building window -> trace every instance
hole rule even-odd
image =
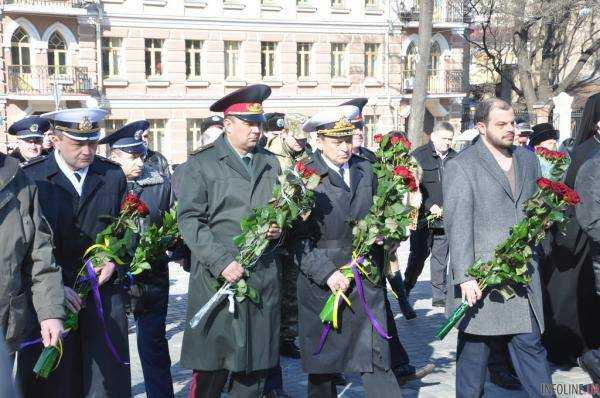
[[[331,43],[331,78],[342,77],[347,77],[346,64],[346,43]]]
[[[379,58],[379,44],[375,43],[366,43],[364,51],[364,65],[365,77],[375,77],[379,75],[380,65]]]
[[[48,64],[48,70],[50,75],[66,74],[66,59],[67,49],[65,41],[61,35],[58,32],[54,32],[51,36],[48,42],[47,60]]]
[[[405,61],[405,70],[408,75],[410,75],[406,77],[414,77],[415,72],[418,60],[418,48],[416,42],[411,42],[408,47],[406,56]]]
[[[305,78],[311,76],[310,65],[311,51],[312,45],[311,43],[297,43],[297,78]]]
[[[185,40],[186,50],[186,75],[188,79],[198,78],[202,75],[201,60],[201,55],[203,44],[203,42],[199,40]]]
[[[364,124],[365,128],[364,131],[365,135],[364,140],[366,146],[371,146],[373,142],[373,136],[375,135],[379,117],[375,115],[365,115],[364,120]]]
[[[190,153],[198,148],[202,145],[201,136],[202,136],[201,125],[202,119],[187,119],[187,153]]]
[[[162,51],[164,40],[160,39],[145,39],[145,64],[146,78],[162,76],[163,72],[162,55]]]
[[[343,8],[345,4],[345,0],[331,0],[331,6],[337,8]]]
[[[263,79],[267,78],[271,78],[276,76],[276,66],[275,68],[276,60],[276,56],[277,42],[261,42],[261,71]]]
[[[240,54],[240,41],[225,41],[224,63],[225,65],[225,79],[233,79],[238,77],[240,72],[239,70]]]
[[[124,119],[106,119],[104,120],[105,128],[105,136],[107,136],[111,134],[118,129],[122,127],[126,124],[126,120]]]
[[[11,41],[11,61],[13,66],[18,67],[20,73],[31,73],[30,62],[30,43],[29,36],[23,28],[19,27],[13,34]]]
[[[162,152],[164,147],[165,131],[166,119],[152,119],[148,120],[149,124],[148,135],[148,148],[154,151]]]
[[[365,0],[365,7],[370,8],[376,8],[378,5],[378,0]]]
[[[110,37],[102,38],[102,62],[103,76],[106,78],[115,77],[120,75],[121,55],[122,38]]]
[[[298,6],[306,6],[310,5],[310,1],[312,0],[296,0],[297,7]]]

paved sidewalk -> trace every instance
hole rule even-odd
[[[392,307],[395,314],[400,337],[414,365],[421,366],[429,362],[436,364],[436,370],[422,381],[408,383],[403,388],[403,397],[436,398],[454,397],[455,369],[456,331],[451,332],[443,341],[437,341],[434,335],[437,328],[445,320],[442,308],[431,308],[431,290],[429,282],[429,268],[426,264],[425,269],[411,295],[411,299],[418,314],[418,318],[407,322],[400,314],[397,303],[392,299]],[[188,285],[188,274],[176,266],[171,268],[171,285],[167,331],[172,361],[172,371],[176,397],[187,397],[190,378],[190,372],[179,367],[179,361],[186,309],[186,296]],[[307,377],[300,367],[299,360],[282,359],[286,392],[293,398],[306,398]],[[144,383],[138,356],[135,335],[135,326],[131,325],[130,330],[131,367],[133,393],[136,398],[145,397]],[[590,383],[589,377],[577,367],[572,369],[553,369],[553,382],[559,384],[558,389],[573,388],[577,385],[586,385]],[[347,387],[338,389],[339,397],[351,398],[364,397],[359,375],[348,374],[347,377],[351,382]],[[514,392],[501,389],[488,382],[485,388],[485,397],[494,398],[527,398],[523,392]],[[408,254],[408,245],[401,246],[401,263],[405,264]],[[579,395],[572,392],[557,395],[561,397],[583,397],[591,395]]]

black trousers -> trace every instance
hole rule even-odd
[[[533,398],[555,396],[548,393],[552,390],[547,388],[552,382],[549,364],[546,358],[546,351],[541,343],[540,331],[536,321],[532,318],[532,332],[500,337],[508,339],[508,348],[517,374],[527,395]],[[484,386],[489,353],[490,353],[490,343],[499,337],[495,336],[481,336],[459,332],[458,339],[456,374],[456,398],[476,398],[483,397]]]
[[[407,290],[411,290],[415,285],[423,269],[426,260],[431,253],[430,263],[432,294],[433,300],[445,300],[446,296],[446,271],[448,260],[449,247],[447,238],[442,229],[418,228],[411,233],[410,238],[410,252],[406,271],[404,277],[405,286]]]
[[[402,397],[401,389],[395,376],[392,370],[384,370],[374,366],[374,372],[369,372],[361,373],[365,395],[366,398]],[[336,398],[337,394],[336,387],[333,381],[335,374],[309,374],[308,379],[308,398]]]
[[[281,316],[280,337],[281,341],[294,341],[298,334],[298,313],[297,290],[297,281],[299,272],[299,268],[295,263],[292,255],[285,253],[280,255],[281,263],[281,268],[280,266],[282,289]]]
[[[210,371],[195,370],[192,377],[192,382],[189,395],[189,398],[219,398],[226,386],[228,378],[230,378],[230,382],[226,389],[229,397],[234,398],[259,398],[262,396],[266,380],[269,370],[246,373],[232,373],[227,370],[223,369],[224,370]]]
[[[78,329],[70,332],[63,340],[63,356],[58,366],[47,379],[38,378],[32,370],[42,350],[42,345],[29,347],[19,352],[17,360],[17,379],[24,398],[54,398],[110,397],[118,398],[131,396],[131,379],[129,366],[119,364],[109,350],[105,342],[103,330],[92,299],[89,296],[79,314]],[[129,362],[128,328],[121,285],[109,282],[100,288],[106,325],[110,337],[119,355],[123,361]],[[40,337],[38,331],[27,338]]]
[[[171,366],[168,344],[166,337],[166,326],[167,306],[165,301],[164,305],[146,312],[135,314],[135,318],[137,326],[137,341],[138,351],[142,367],[146,392],[148,398],[170,398],[174,397],[173,384],[170,370]]]
[[[388,297],[387,290],[385,291],[385,300],[386,320],[388,327],[388,332],[391,337],[388,341],[390,349],[391,363],[391,368],[397,368],[402,366],[409,365],[410,362],[408,354],[402,344],[400,340],[393,313],[391,309]]]

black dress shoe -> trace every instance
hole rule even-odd
[[[586,352],[576,360],[581,369],[585,371],[591,377],[592,381],[596,384],[600,384],[600,350],[590,350]]]
[[[280,344],[280,355],[286,357],[287,357],[295,359],[299,359],[300,357],[300,352],[298,347],[297,347],[293,341],[282,341]]]
[[[337,373],[332,380],[333,384],[337,386],[344,386],[348,384],[348,382],[344,375],[340,373]]]
[[[394,368],[393,371],[399,384],[399,385],[403,385],[408,381],[421,379],[428,375],[435,369],[435,365],[430,363],[420,368],[416,368],[410,364]]]
[[[504,389],[509,390],[513,390],[513,391],[522,389],[521,383],[517,377],[507,372],[490,372],[490,381],[494,384]]]

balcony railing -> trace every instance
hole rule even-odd
[[[463,4],[459,1],[445,1],[435,1],[433,13],[433,18],[432,22],[437,23],[457,23],[464,22]],[[419,21],[419,8],[418,5],[410,9],[399,13],[401,21],[406,23]]]
[[[431,94],[445,94],[462,93],[464,92],[463,83],[463,70],[439,70],[433,69],[429,71],[429,76],[427,82],[427,92]],[[412,92],[414,88],[415,74],[415,70],[404,70],[401,72],[402,78],[402,91],[407,92]]]
[[[91,93],[92,85],[88,73],[87,68],[83,67],[61,66],[41,66],[19,65],[12,65],[7,68],[8,94],[31,95],[52,95],[54,86],[58,84],[62,87],[62,91],[63,95],[85,95]]]
[[[85,7],[85,0],[5,0],[5,4],[10,5],[31,6],[54,7]]]

